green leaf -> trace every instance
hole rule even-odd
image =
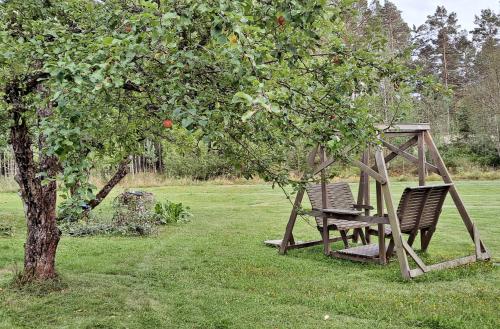
[[[253,101],[253,99],[250,95],[243,92],[238,92],[233,96],[232,103],[246,103],[247,105],[251,105]]]
[[[245,122],[249,120],[257,111],[258,110],[251,110],[247,111],[244,115],[243,113],[242,120],[244,122]]]
[[[184,128],[186,128],[190,126],[193,122],[193,119],[191,118],[184,118],[181,123]]]
[[[165,13],[162,17],[163,20],[169,20],[174,19],[180,17],[174,12],[167,12],[169,13]]]
[[[108,46],[110,46],[113,42],[114,38],[112,37],[107,37],[103,38],[103,45]]]

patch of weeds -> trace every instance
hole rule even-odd
[[[12,226],[5,224],[1,224],[0,222],[0,237],[12,237],[14,234],[14,229]]]
[[[62,231],[73,237],[79,237],[101,235],[145,236],[150,235],[156,232],[153,224],[149,223],[124,223],[120,224],[112,223],[86,222],[80,222],[61,226]]]

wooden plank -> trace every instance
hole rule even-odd
[[[410,235],[408,242],[408,243],[411,247],[413,243],[416,236],[418,232],[420,223],[422,219],[427,201],[432,190],[433,189],[427,189],[424,193],[420,206],[418,210],[418,216],[416,220],[414,225],[415,225]]]
[[[417,131],[412,131],[408,132],[402,131],[391,131],[383,133],[384,137],[411,137],[415,136],[415,137],[421,132]]]
[[[482,254],[480,241],[479,232],[475,224],[473,224],[473,229],[474,241],[476,257],[477,255],[478,259],[481,259]]]
[[[359,256],[343,254],[335,251],[330,253],[330,256],[341,259],[359,262],[372,263],[378,263],[378,259],[376,258],[368,258]]]
[[[285,254],[290,242],[292,237],[292,233],[296,220],[303,198],[305,191],[305,187],[301,187],[297,193],[293,206],[285,231],[279,251],[280,254]],[[318,149],[318,145],[309,153],[307,163],[310,169],[314,164],[315,159]],[[304,176],[307,177],[307,171]]]
[[[321,172],[321,171],[325,169],[334,163],[336,160],[332,158],[333,159],[328,159],[319,164],[314,170],[313,173],[313,175],[315,175]]]
[[[435,144],[430,133],[425,131],[424,137],[430,153],[435,163],[439,170],[444,182],[448,184],[453,184],[453,181]],[[474,241],[475,238],[473,228],[473,223],[471,218],[467,211],[463,202],[454,184],[453,186],[450,187],[449,192],[461,217],[463,222],[467,229],[472,240]],[[477,232],[477,238],[479,239],[482,252],[488,253],[488,252],[484,244],[481,240],[479,236],[479,232]]]
[[[299,249],[323,244],[324,243],[322,239],[320,240],[302,241],[298,241],[294,244],[293,245],[289,245],[287,249],[289,250],[294,249]],[[269,246],[271,246],[280,247],[282,243],[282,240],[268,240],[264,241],[264,243]],[[342,237],[333,237],[335,238],[330,238],[329,243],[333,243],[335,242],[342,241]],[[352,238],[352,235],[348,235],[347,238]]]
[[[361,239],[363,245],[367,245],[368,244],[367,241],[367,234],[366,236],[364,232],[361,228],[357,228],[354,230],[359,232],[359,236]],[[367,233],[368,231],[368,227],[365,227],[366,231]]]
[[[322,214],[320,215],[326,214],[330,216],[338,214],[339,215],[350,215],[357,216],[363,214],[363,211],[357,210],[344,209],[330,208],[326,208],[322,209],[312,209],[318,211]]]
[[[345,230],[339,230],[339,232],[341,236],[345,248],[349,248],[349,244],[347,234]],[[352,236],[354,237],[354,233]],[[332,252],[330,250],[330,253],[328,255]]]
[[[356,209],[362,209],[367,210],[365,209],[372,210],[374,209],[374,207],[370,205],[360,204],[353,204],[352,207]]]
[[[440,270],[459,266],[464,265],[475,262],[479,259],[476,255],[468,256],[456,259],[435,264],[427,266],[427,272],[436,270]],[[410,275],[412,278],[426,273],[419,268],[410,271]],[[489,257],[488,253],[482,253],[481,257]]]
[[[392,235],[395,245],[401,272],[402,276],[406,279],[410,278],[408,259],[402,244],[402,238],[400,229],[399,225],[399,221],[393,202],[390,190],[390,184],[388,180],[387,167],[386,169],[383,153],[381,148],[379,147],[376,152],[375,159],[378,167],[378,171],[387,181],[387,183],[381,186],[382,192],[384,197],[390,224],[392,231]]]
[[[387,263],[386,255],[385,236],[385,228],[384,224],[378,224],[378,234],[379,256],[379,263],[383,265]],[[377,217],[383,217],[384,213],[384,209],[383,202],[384,204],[383,195],[381,189],[381,184],[378,182],[376,182],[376,191],[377,213]]]
[[[366,175],[365,178],[365,185],[363,199],[364,199],[363,204],[370,205],[370,180],[368,175]],[[363,162],[368,166],[369,166],[370,160],[370,146],[368,146],[368,147],[365,151],[365,158]],[[370,243],[369,227],[366,227],[365,230],[366,236],[364,244],[366,244],[366,242]],[[365,216],[370,216],[370,208],[365,208]],[[361,233],[360,234],[363,242],[363,237]]]
[[[335,213],[322,212],[321,210],[313,210],[305,213],[314,217],[321,217],[326,214],[328,218],[333,218],[341,220],[362,222],[370,224],[389,224],[389,220],[388,217],[369,216],[359,215],[355,215]]]
[[[360,174],[358,188],[357,204],[363,204],[364,202],[364,190],[366,187],[366,183],[365,183],[368,176],[362,169],[360,172]],[[358,242],[359,236],[359,231],[354,231],[354,236],[353,242]],[[366,149],[362,154],[360,163],[365,163],[366,161]]]
[[[322,216],[323,220],[323,224],[322,235],[323,239],[324,251],[325,255],[329,255],[331,250],[330,251],[329,238],[328,218],[324,213]],[[322,207],[323,209],[327,207],[328,202],[327,197],[328,199],[326,184],[326,168],[321,171],[321,181],[322,203]],[[321,162],[324,162],[326,157],[324,146],[320,146],[320,158]],[[343,237],[346,232],[340,232]]]
[[[435,227],[431,227],[429,228],[421,231],[422,236],[421,237],[421,250],[425,252],[427,249],[429,245],[431,239],[434,233],[435,229]]]
[[[279,248],[281,246],[282,242],[282,240],[280,239],[275,239],[273,240],[265,240],[264,243],[265,245],[270,246],[276,247]],[[304,243],[304,241],[297,241],[293,244],[300,244]]]
[[[416,253],[408,243],[404,240],[402,240],[402,244],[405,250],[416,263],[419,268],[424,272],[428,272],[428,269],[426,265],[422,260]]]
[[[372,244],[368,245],[356,246],[351,248],[340,250],[336,250],[335,253],[342,254],[351,255],[360,257],[371,258],[377,258],[379,253],[378,245],[376,244]]]
[[[418,132],[430,130],[430,124],[428,123],[419,123],[417,124],[395,124],[390,126],[385,124],[376,125],[376,129],[382,130],[386,133],[397,132]]]
[[[363,196],[364,180],[366,175],[361,169],[359,179],[358,188],[357,203],[359,204],[363,204]]]
[[[398,150],[405,151],[417,143],[417,136],[415,135],[412,136],[414,137],[410,139],[406,142],[398,147],[397,146]],[[392,152],[384,158],[385,163],[387,164],[398,156],[398,153],[390,151]],[[376,164],[371,167],[371,168],[376,171],[377,171],[377,166]]]
[[[387,181],[384,177],[367,165],[358,160],[354,160],[353,163],[353,164],[357,165],[360,169],[370,176],[383,185],[384,183],[385,185]]]
[[[418,151],[418,170],[419,182],[419,186],[425,186],[426,170],[425,146],[425,142],[423,133],[419,133],[421,134],[418,134],[418,143],[417,147]]]
[[[419,160],[414,156],[405,151],[400,150],[400,149],[384,140],[380,139],[383,145],[390,150],[395,153],[403,157],[414,164],[418,166],[418,164]],[[440,173],[437,167],[427,162],[425,162],[425,168],[430,171],[437,174],[441,174]]]

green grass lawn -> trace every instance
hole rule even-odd
[[[216,186],[180,186],[145,189],[155,193],[158,200],[168,199],[190,205],[195,216],[190,223],[162,227],[156,236],[144,238],[107,237],[74,238],[63,236],[58,253],[57,266],[64,282],[64,290],[44,293],[41,289],[16,290],[10,286],[13,268],[22,266],[24,229],[22,205],[15,193],[0,193],[0,224],[13,225],[15,229],[14,237],[0,237],[0,328],[324,328],[500,328],[500,274],[495,263],[500,260],[500,181],[457,182],[458,188],[493,257],[492,261],[428,274],[409,282],[401,280],[398,263],[393,261],[387,266],[361,264],[328,258],[322,255],[322,246],[293,251],[282,257],[274,249],[264,246],[262,240],[281,237],[291,207],[281,192],[264,185]],[[424,260],[428,263],[473,253],[473,247],[449,198],[447,202],[436,233]],[[300,219],[296,229],[297,239],[319,238],[318,232]],[[397,200],[406,183],[393,183],[393,198]],[[109,200],[101,211],[109,211]]]

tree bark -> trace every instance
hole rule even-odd
[[[90,211],[99,205],[117,184],[128,174],[129,170],[129,165],[132,158],[128,157],[122,161],[119,165],[117,170],[113,176],[108,182],[98,193],[94,199],[89,202],[89,208],[86,212]]]
[[[26,76],[21,79],[15,79],[6,86],[4,99],[10,106],[9,112],[13,122],[10,128],[10,143],[12,147],[17,168],[15,178],[20,187],[20,192],[24,207],[27,224],[27,238],[25,246],[24,269],[21,282],[50,279],[56,277],[55,262],[56,252],[61,233],[56,225],[56,208],[57,184],[55,180],[51,180],[46,184],[42,184],[42,178],[37,173],[42,172],[47,173],[47,177],[54,177],[58,169],[57,159],[53,157],[41,156],[37,165],[34,159],[32,148],[33,144],[24,114],[26,110],[22,101],[24,96],[35,91],[41,80],[47,78],[48,74],[41,72]]]
[[[57,184],[54,179],[47,184],[42,185],[41,177],[37,177],[36,165],[33,158],[32,143],[26,122],[16,110],[13,114],[14,121],[10,136],[18,169],[15,177],[20,187],[27,223],[27,239],[25,245],[24,270],[22,278],[23,282],[48,279],[56,277],[55,264],[56,251],[61,233],[56,224],[56,208]],[[40,161],[41,171],[46,170],[49,176],[55,173],[56,161],[53,157],[43,157]]]

